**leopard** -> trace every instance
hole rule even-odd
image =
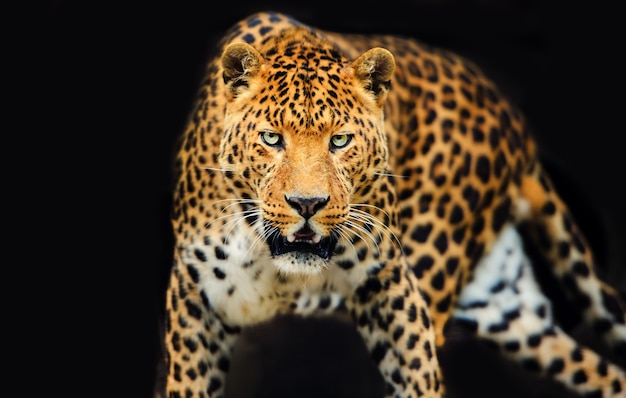
[[[546,269],[611,352],[623,353],[626,342],[625,308],[619,290],[600,278],[592,249],[538,155],[538,146],[525,115],[478,65],[455,52],[400,35],[343,33],[316,28],[281,12],[262,11],[242,19],[225,32],[209,60],[197,96],[175,150],[171,225],[175,240],[165,302],[164,340],[166,371],[165,391],[168,397],[227,397],[232,355],[241,332],[280,316],[342,318],[353,324],[383,378],[386,397],[445,397],[447,380],[438,357],[451,325],[458,324],[478,339],[489,342],[505,357],[586,397],[626,397],[625,366],[580,343],[556,323],[551,302],[538,284],[529,253],[531,245],[545,260]]]

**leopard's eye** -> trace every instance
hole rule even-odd
[[[342,148],[346,146],[351,142],[353,135],[351,134],[338,134],[340,135],[335,135],[331,137],[331,149],[338,149]]]
[[[278,146],[282,145],[282,135],[275,132],[269,131],[260,132],[261,138],[267,145],[272,146]]]

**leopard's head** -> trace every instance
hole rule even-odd
[[[367,204],[387,170],[387,141],[384,129],[383,110],[395,64],[390,52],[382,48],[372,48],[353,61],[346,60],[336,49],[304,30],[298,30],[289,38],[280,40],[260,51],[245,42],[226,45],[222,58],[223,77],[226,99],[224,126],[219,159],[229,185],[244,208],[244,215],[269,247],[275,263],[283,273],[319,273],[332,256],[339,239],[352,239],[354,235],[363,235],[368,210],[358,204]]]

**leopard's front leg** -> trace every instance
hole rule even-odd
[[[386,396],[391,398],[410,397],[442,397],[444,392],[441,375],[441,371],[435,349],[435,338],[427,307],[418,290],[417,281],[411,272],[402,271],[402,267],[396,267],[388,279],[381,281],[380,276],[370,276],[364,284],[358,289],[353,301],[355,306],[352,312],[355,322],[386,382]]]
[[[170,398],[187,397],[223,397],[226,374],[229,368],[231,350],[240,332],[239,328],[223,324],[215,313],[211,311],[206,297],[201,290],[194,288],[193,276],[183,267],[174,266],[172,273],[166,299],[166,347],[167,373],[166,396]]]

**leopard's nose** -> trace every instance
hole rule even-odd
[[[285,196],[285,199],[289,205],[297,211],[303,218],[308,219],[310,218],[327,204],[329,200],[329,197],[315,197],[311,198],[293,197],[289,197]]]

